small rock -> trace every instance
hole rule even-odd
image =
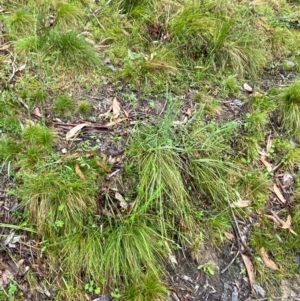
[[[243,101],[242,101],[238,99],[234,99],[231,103],[232,105],[240,107],[241,106],[244,104]]]
[[[246,83],[244,83],[243,86],[244,91],[249,92],[249,93],[253,92],[253,88],[249,85]]]
[[[291,185],[293,182],[293,178],[292,174],[288,172],[284,172],[283,179],[283,183],[285,187],[286,185],[286,187]]]
[[[265,297],[266,293],[265,291],[259,284],[255,283],[254,282],[253,287],[254,291],[259,295],[262,297]]]

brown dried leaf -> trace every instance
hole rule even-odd
[[[110,170],[106,164],[105,162],[101,162],[100,160],[95,160],[95,162],[99,167],[103,168],[106,172],[110,172]]]
[[[0,273],[0,289],[3,289],[10,281],[13,276],[13,274],[7,269],[3,271],[1,275]]]
[[[244,264],[246,268],[249,280],[250,285],[252,289],[252,287],[255,282],[255,271],[254,266],[252,262],[249,257],[244,254],[241,254]]]
[[[234,208],[243,208],[248,207],[251,203],[251,201],[249,200],[243,200],[241,199],[231,204],[231,207]]]
[[[297,236],[299,235],[292,229],[291,224],[292,222],[290,214],[287,218],[287,220],[286,222],[279,218],[277,214],[275,212],[271,211],[272,215],[272,217],[267,215],[267,217],[268,217],[275,221],[275,223],[280,224],[281,224],[282,228],[283,229],[287,229],[293,234]]]
[[[282,224],[282,228],[285,229],[287,229],[293,234],[297,236],[299,235],[293,230],[291,226],[292,222],[291,216],[289,214],[285,223],[284,221]]]
[[[42,117],[42,115],[40,111],[39,107],[35,107],[37,108],[34,108],[33,113],[35,115],[38,117]]]
[[[104,126],[109,127],[113,126],[125,120],[127,118],[119,118],[115,120],[106,124],[106,125]]]
[[[85,177],[78,164],[77,162],[75,165],[75,171],[78,176],[83,180],[85,180]]]
[[[275,194],[280,202],[283,204],[286,204],[287,201],[286,200],[282,194],[280,190],[276,184],[274,183],[273,189]]]
[[[280,223],[277,218],[276,218],[272,215],[265,215],[266,217],[274,221],[274,223],[277,223],[275,224],[280,225]]]
[[[267,152],[264,150],[257,152],[260,154],[260,158],[259,159],[267,169],[269,173],[270,172],[273,170],[272,165],[272,164],[267,161],[268,152]]]
[[[118,200],[121,207],[121,208],[126,209],[128,208],[128,204],[125,200],[124,198],[120,193],[116,192],[115,194],[115,198]]]
[[[229,240],[234,240],[235,236],[231,233],[225,231],[224,233],[225,237]]]
[[[266,160],[266,156],[262,155],[261,154],[260,160],[265,166],[266,167],[268,172],[271,172],[273,169],[271,164]]]
[[[260,252],[262,259],[262,260],[266,266],[267,267],[273,270],[274,271],[278,271],[279,269],[279,268],[275,262],[271,259],[270,258],[264,247],[262,247],[260,248]]]
[[[77,125],[67,132],[66,136],[66,140],[68,140],[74,137],[74,135],[75,137],[78,132],[79,134],[79,131],[83,128],[89,124],[86,123],[81,123],[83,124],[79,124]]]
[[[120,106],[120,104],[116,98],[116,96],[113,100],[112,106],[113,116],[115,119],[119,117],[121,109]]]

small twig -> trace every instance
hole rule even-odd
[[[92,10],[90,10],[91,13],[96,20],[99,26],[105,31],[106,31],[105,27],[102,25],[95,13],[99,11],[101,8],[98,8],[95,12]]]
[[[236,233],[238,237],[238,239],[245,249],[251,254],[251,251],[248,246],[247,246],[242,238],[242,236],[241,232],[239,228],[238,222],[232,207],[230,205],[231,212],[234,219],[235,225]],[[240,250],[241,253],[243,253],[242,251],[244,250]]]
[[[240,255],[240,251],[239,249],[233,258],[227,266],[220,272],[221,274],[225,273],[228,269],[234,262],[239,255]]]

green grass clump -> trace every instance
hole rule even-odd
[[[95,50],[91,45],[87,43],[83,37],[78,35],[74,32],[70,31],[65,33],[52,30],[49,33],[44,35],[39,38],[38,44],[45,58],[49,58],[56,63],[69,68],[76,69],[83,68],[92,69],[96,67],[100,62],[99,57]]]
[[[186,5],[179,14],[175,16],[171,22],[171,29],[173,40],[176,45],[180,45],[179,49],[180,51],[179,55],[184,55],[200,63],[203,62],[215,69],[227,70],[231,70],[241,76],[249,75],[255,77],[261,72],[266,62],[266,56],[262,47],[258,47],[261,43],[260,37],[255,34],[255,30],[251,26],[249,13],[244,9],[234,11],[230,1],[224,1],[223,5],[218,6],[214,1],[207,1]]]
[[[72,98],[71,96],[65,94],[59,96],[54,100],[53,107],[54,113],[59,116],[66,116],[71,115],[74,113],[75,107],[75,102]]]
[[[245,172],[244,177],[240,179],[239,184],[239,192],[242,198],[246,200],[251,200],[253,206],[258,207],[262,205],[261,202],[266,202],[268,196],[268,192],[271,187],[271,183],[272,183],[270,179],[267,175],[257,168],[253,169],[250,169]]]
[[[157,301],[162,301],[166,300],[168,295],[166,286],[162,282],[156,275],[150,272],[148,272],[140,278],[135,279],[133,282],[128,285],[124,293],[126,300],[135,301],[146,301],[150,300]]]
[[[14,158],[18,155],[22,148],[22,146],[17,142],[13,139],[8,137],[3,137],[1,138],[0,139],[0,160],[10,160]]]
[[[106,280],[106,284],[111,281],[113,283],[117,283],[122,280],[126,285],[142,276],[145,271],[153,273],[157,276],[163,274],[162,265],[165,250],[164,245],[165,239],[159,234],[155,219],[153,223],[149,223],[152,217],[133,215],[128,219],[125,219],[118,222],[107,231],[105,242],[105,248],[100,262],[99,263],[99,267],[102,272],[102,276]]]
[[[196,190],[201,192],[203,197],[220,204],[224,203],[224,198],[228,197],[231,201],[233,197],[233,192],[228,175],[239,177],[241,176],[239,166],[234,163],[230,159],[232,152],[229,145],[230,138],[239,125],[235,122],[229,122],[222,125],[213,122],[206,124],[203,117],[203,109],[197,113],[195,119],[190,122],[186,127],[182,127],[181,137],[184,148],[187,164],[186,169]]]
[[[288,87],[283,90],[278,96],[278,102],[279,100],[278,108],[278,112],[280,120],[285,129],[291,134],[298,140],[300,139],[300,82],[294,82]]]
[[[80,273],[87,282],[91,278],[99,284],[106,281],[105,277],[102,273],[100,266],[103,256],[105,246],[104,241],[104,236],[99,227],[91,223],[87,223],[87,226],[79,227],[80,228],[73,227],[72,232],[66,236],[62,236],[50,246],[50,250],[55,257],[60,257],[63,268],[69,275],[69,276],[75,283],[79,281],[78,276]]]
[[[57,4],[56,11],[55,26],[59,26],[58,27],[63,29],[76,27],[80,22],[84,15],[83,9],[78,4],[66,3],[62,2]]]
[[[45,149],[50,149],[53,145],[55,141],[56,135],[52,130],[45,126],[39,125],[40,124],[37,124],[29,126],[23,130],[22,137],[23,141],[26,145],[35,146],[39,146],[41,150]]]
[[[61,232],[65,235],[71,233],[75,226],[83,226],[86,219],[91,213],[95,205],[94,200],[94,196],[96,188],[92,181],[82,181],[75,172],[66,168],[59,170],[52,169],[48,170],[42,165],[36,172],[28,172],[24,171],[19,175],[22,179],[23,183],[19,190],[19,194],[26,208],[29,212],[37,228],[40,233],[49,237],[57,237]]]
[[[136,210],[141,210],[146,213],[153,210],[160,218],[159,223],[161,227],[161,231],[166,236],[166,228],[175,227],[175,218],[182,219],[187,224],[191,225],[190,212],[191,208],[188,199],[188,195],[182,175],[183,163],[180,156],[180,152],[176,148],[176,143],[173,139],[171,128],[172,120],[170,116],[161,121],[156,127],[149,124],[141,125],[137,130],[131,140],[128,153],[132,161],[137,163],[139,178],[137,203]]]
[[[35,21],[34,17],[29,11],[24,8],[21,8],[16,10],[10,14],[4,17],[4,20],[8,27],[9,31],[12,36],[18,36],[30,33],[32,33],[35,27]]]
[[[93,108],[93,107],[90,101],[86,100],[81,100],[83,101],[79,101],[77,107],[76,111],[80,114],[84,115],[85,116],[89,115],[92,112]]]

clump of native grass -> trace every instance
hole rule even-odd
[[[278,110],[279,118],[282,124],[287,131],[298,140],[300,139],[300,82],[297,81],[293,83],[288,87],[287,87],[279,94],[277,98],[279,103],[278,104]]]
[[[58,168],[46,168],[42,165],[33,172],[23,170],[20,175],[22,179],[23,183],[19,190],[19,194],[25,207],[29,212],[40,234],[51,238],[59,236],[61,232],[65,235],[72,232],[74,227],[83,226],[87,217],[92,211],[95,205],[94,200],[94,196],[96,189],[96,185],[91,181],[82,181],[75,172],[75,171],[66,167]]]
[[[228,122],[223,124],[219,124],[213,121],[209,123],[205,123],[203,108],[191,119],[189,123],[181,127],[181,132],[179,136],[184,147],[183,155],[187,164],[185,169],[188,173],[188,176],[194,189],[202,194],[203,199],[209,202],[214,202],[219,205],[223,205],[225,197],[229,202],[235,198],[233,189],[230,184],[230,176],[241,177],[239,166],[232,162],[232,151],[230,145],[230,139],[239,125],[237,122]]]
[[[137,189],[138,196],[136,200],[135,210],[146,213],[149,212],[158,216],[158,224],[160,227],[160,232],[167,237],[169,228],[176,228],[176,220],[181,221],[188,226],[192,226],[191,211],[192,209],[189,201],[189,195],[185,186],[183,176],[184,164],[179,150],[174,139],[172,125],[173,119],[169,113],[163,120],[156,125],[150,124],[142,124],[137,127],[129,145],[128,154],[132,161],[137,163],[139,182]]]
[[[59,32],[55,30],[51,30],[50,32],[40,37],[38,42],[39,48],[45,58],[48,57],[52,59],[55,64],[59,64],[66,67],[78,69],[81,68],[94,68],[100,62],[99,57],[97,53],[94,48],[90,44],[85,41],[84,37],[80,36],[76,33],[71,31],[67,32]]]
[[[162,282],[156,275],[150,272],[148,272],[140,278],[135,279],[132,283],[127,286],[124,292],[124,297],[125,295],[126,300],[135,301],[146,301],[150,300],[157,301],[163,301],[167,299],[168,293],[166,286]]]
[[[53,103],[53,110],[56,115],[60,117],[74,114],[75,108],[76,107],[74,99],[69,95],[65,94],[63,95],[61,95],[56,98]]]
[[[33,34],[35,29],[35,18],[31,11],[30,11],[28,7],[23,7],[12,11],[8,14],[3,17],[4,21],[7,26],[9,34],[12,38],[15,38],[22,35],[27,34]]]
[[[201,2],[188,4],[183,7],[182,11],[173,17],[170,24],[173,41],[176,45],[180,45],[178,49],[181,55],[187,56],[196,61],[203,62],[216,70],[232,70],[240,76],[249,75],[255,77],[259,75],[266,63],[266,55],[262,46],[262,38],[256,34],[251,24],[250,10],[243,6],[235,8],[231,1],[222,1],[225,3],[221,3],[214,1],[205,1],[205,3]]]
[[[162,121],[155,125],[151,124],[143,124],[138,127],[130,143],[128,153],[132,161],[136,162],[139,176],[138,193],[135,210],[142,210],[146,212],[153,212],[160,217],[158,223],[164,236],[173,228],[176,229],[176,221],[179,221],[189,229],[193,230],[193,203],[191,191],[197,191],[200,203],[201,199],[220,204],[224,203],[224,195],[232,197],[232,191],[227,174],[239,176],[238,166],[230,162],[231,151],[228,142],[230,135],[237,126],[237,123],[229,123],[221,126],[216,123],[205,124],[204,119],[204,113],[202,109],[187,125],[173,125],[175,112],[166,114]]]

